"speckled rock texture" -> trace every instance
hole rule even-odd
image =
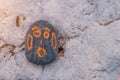
[[[117,80],[120,75],[120,0],[0,0],[0,80]],[[41,65],[36,65],[31,63],[26,59],[25,54],[25,35],[31,24],[38,20],[46,20],[50,22],[59,32],[65,35],[66,42],[64,45],[65,52],[64,53],[64,57],[63,57],[48,65],[44,67],[44,70]]]

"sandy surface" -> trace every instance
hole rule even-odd
[[[120,0],[0,0],[0,80],[117,80],[117,79],[120,75]],[[37,20],[41,20],[42,19],[49,21],[56,28],[68,38],[66,41],[65,48],[65,55],[62,59],[57,60],[53,63],[48,65],[42,71],[42,67],[31,63],[26,60],[24,48],[25,44],[24,44],[26,32],[31,24]],[[16,17],[19,16],[19,24],[20,25],[16,24]]]

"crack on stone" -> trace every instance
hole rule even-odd
[[[120,20],[120,16],[119,18],[110,20],[105,22],[95,21],[101,26],[106,26],[110,24],[119,20]]]
[[[12,49],[8,52],[13,53],[15,52],[13,50],[17,47],[14,45],[5,43],[5,44],[0,47],[0,51],[4,48],[8,46],[12,47]]]
[[[77,29],[81,32],[82,32],[86,31],[88,27],[87,26],[83,28],[80,28],[80,26],[75,28]],[[76,38],[80,36],[80,32],[79,34],[77,34],[73,36],[68,36],[67,39],[72,39]],[[72,33],[73,33],[73,32],[72,31]]]
[[[82,29],[79,27],[75,27],[78,29],[83,32],[88,28],[87,26]]]
[[[25,41],[18,46],[18,47],[22,49],[18,52],[21,52],[25,50],[25,49],[26,48],[22,47],[25,43]]]
[[[8,52],[12,53],[16,53],[14,52],[15,48],[18,48],[16,47],[21,48],[25,43],[25,41],[23,42],[18,46],[16,46],[12,44],[7,43],[2,39],[0,37],[0,41],[1,39],[5,44],[0,47],[0,51],[1,50],[6,47],[9,46],[10,46],[13,48]],[[22,48],[22,52],[24,49],[25,48]]]
[[[14,46],[16,45],[6,43],[3,39],[0,38],[0,40],[2,40],[5,44],[0,47],[0,53],[2,49],[5,48],[9,46],[10,48],[10,50],[8,51],[10,54],[10,55],[6,61],[5,61],[6,63],[9,59],[10,61],[10,58],[16,54],[16,53],[18,53],[14,51],[16,48],[22,48],[22,49],[18,51],[19,52],[25,51],[23,50],[25,49],[21,47],[25,44],[25,41],[18,46]],[[15,57],[14,59],[16,63],[17,66],[19,64],[17,63]],[[3,57],[4,57],[4,56],[3,55]]]

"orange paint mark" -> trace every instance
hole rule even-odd
[[[29,51],[33,48],[32,43],[33,45],[33,38],[31,34],[28,34],[27,39],[27,43],[28,51]]]
[[[56,36],[54,32],[52,32],[52,34],[51,43],[54,49],[56,49]]]
[[[44,34],[44,38],[47,39],[48,39],[50,35],[49,32],[45,31]]]
[[[33,34],[34,37],[39,38],[41,35],[41,31],[39,27],[37,26],[35,26],[31,29],[34,31]]]
[[[42,45],[42,40],[40,40],[40,44]]]
[[[37,52],[38,57],[43,58],[46,54],[46,50],[44,48],[38,47]],[[42,53],[41,54],[41,52],[42,52]]]
[[[44,29],[49,32],[50,32],[50,29],[47,27],[44,28]]]
[[[41,35],[41,31],[40,30],[36,30],[33,32],[33,36],[36,36],[34,37],[39,38]]]
[[[37,26],[36,26],[32,27],[32,29],[33,31],[37,29],[39,29],[39,27]]]
[[[50,29],[47,27],[44,28],[45,31],[43,37],[46,39],[48,39],[50,36],[49,32],[50,34]]]

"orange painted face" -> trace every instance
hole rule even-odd
[[[39,27],[38,26],[34,26],[32,29],[33,33],[33,36],[37,38],[39,38],[41,35],[41,31]],[[33,43],[33,38],[31,34],[28,34],[28,42],[27,40],[28,46],[28,50],[30,50],[34,47],[32,45]],[[51,34],[51,44],[54,49],[56,49],[56,35],[53,31]],[[46,40],[47,39],[50,37],[50,29],[47,27],[45,27],[44,30],[45,30],[43,34],[43,36]],[[45,49],[38,48],[37,52],[38,54],[39,50],[45,51]],[[42,45],[42,40],[40,40],[40,44]],[[39,57],[42,57],[40,55],[39,53]]]
[[[27,44],[25,49],[26,49],[25,51],[27,58],[30,62],[32,62],[36,64],[41,64],[43,65],[48,64],[55,60],[57,56],[58,49],[57,42],[57,38],[55,30],[52,26],[51,24],[46,21],[40,20],[42,21],[38,21],[31,25],[31,26],[27,33],[26,40]]]

